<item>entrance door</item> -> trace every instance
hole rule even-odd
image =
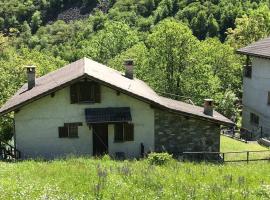
[[[93,155],[96,156],[100,156],[105,154],[108,153],[108,125],[106,124],[96,124],[98,125],[93,125]]]

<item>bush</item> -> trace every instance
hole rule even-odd
[[[149,154],[147,159],[150,164],[155,165],[163,165],[167,163],[168,161],[172,160],[172,155],[171,155],[167,153],[151,153]]]

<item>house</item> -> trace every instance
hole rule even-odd
[[[84,58],[39,78],[35,78],[35,67],[27,67],[28,82],[0,109],[1,116],[14,111],[15,127],[15,144],[17,149],[21,151],[22,158],[34,158],[38,157],[53,158],[64,156],[69,154],[82,155],[100,155],[107,153],[113,156],[119,156],[128,158],[137,157],[150,151],[167,151],[171,153],[179,154],[185,151],[220,151],[220,125],[230,126],[233,124],[230,120],[213,110],[212,100],[206,100],[205,107],[199,107],[157,95],[147,84],[133,76],[133,62],[129,60],[125,62],[126,71],[124,74],[87,58]]]
[[[246,56],[246,62],[244,66],[243,91],[243,96],[242,101],[243,105],[242,120],[242,125],[245,129],[249,130],[253,133],[253,137],[256,138],[266,136],[270,136],[270,37],[254,43],[246,47],[239,49],[237,52]]]

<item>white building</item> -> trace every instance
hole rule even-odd
[[[211,102],[206,102],[206,109],[159,96],[145,83],[133,77],[133,68],[132,61],[126,61],[126,74],[122,73],[86,58],[83,58],[58,70],[36,79],[34,67],[27,67],[28,81],[0,110],[0,116],[14,111],[15,127],[15,146],[21,153],[23,158],[34,158],[38,157],[53,158],[65,156],[69,154],[97,156],[107,153],[113,156],[126,157],[137,157],[150,151],[158,151],[165,150],[172,153],[178,154],[184,151],[219,151],[220,137],[220,125],[232,125],[231,121],[213,110]]]
[[[237,51],[238,53],[246,55],[246,62],[244,67],[243,88],[243,96],[242,101],[243,105],[242,122],[242,127],[252,132],[252,136],[256,138],[270,135],[270,38],[266,38],[250,45],[246,47],[242,48]]]

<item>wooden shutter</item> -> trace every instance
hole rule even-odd
[[[134,141],[134,124],[130,124],[126,123],[124,125],[124,140],[127,141]]]
[[[60,127],[58,128],[59,138],[63,138],[68,137],[68,127]]]
[[[76,124],[72,124],[72,123],[68,125],[68,130],[70,139],[71,138],[77,138],[78,136],[78,126]]]
[[[94,90],[94,102],[96,103],[100,103],[101,101],[101,89],[100,84],[96,83],[93,84]]]
[[[114,142],[122,142],[124,141],[123,130],[123,124],[115,124],[114,127]]]
[[[79,85],[76,84],[74,84],[70,86],[70,96],[71,104],[78,103],[78,87],[77,86]]]

